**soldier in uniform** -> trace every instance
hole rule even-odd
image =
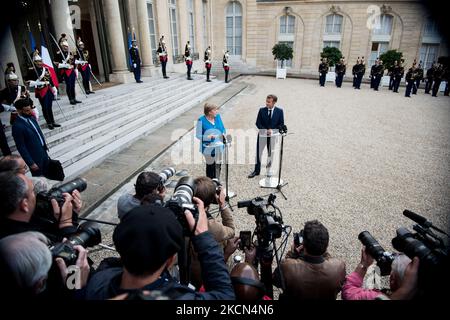
[[[191,72],[193,61],[192,62],[191,48],[190,41],[187,41],[185,48],[185,52],[184,56],[187,69],[187,80],[193,80],[193,78],[191,76]]]
[[[207,73],[207,82],[211,82],[210,77],[210,73],[212,65],[211,62],[211,48],[209,45],[208,47],[205,51],[204,58],[205,66]]]
[[[86,94],[92,94],[96,92],[91,91],[90,88],[91,67],[88,61],[89,57],[89,52],[85,48],[85,44],[81,41],[80,37],[77,44],[78,48],[76,64],[78,65],[78,69],[82,76],[83,81],[83,85]]]
[[[325,86],[326,74],[328,73],[329,67],[327,60],[327,58],[322,58],[318,68],[319,75],[320,73],[319,80],[320,86],[323,87]]]
[[[382,78],[384,74],[384,69],[383,62],[384,61],[380,60],[378,62],[377,68],[376,66],[374,77],[375,77],[374,84],[374,90],[377,91],[379,90],[379,86]]]
[[[393,66],[392,65],[389,69],[388,67],[388,76],[390,77],[389,84],[389,90],[393,90],[394,84],[394,76],[395,72],[394,71],[397,66],[398,66],[398,62],[399,61],[395,60]]]
[[[57,52],[54,63],[57,67],[66,84],[66,92],[70,102],[70,104],[74,105],[77,103],[81,103],[81,101],[76,100],[75,87],[76,78],[75,67],[75,58],[74,53],[69,50],[69,45],[66,38],[64,37],[63,33],[59,41],[59,45],[61,50]]]
[[[229,71],[230,69],[228,61],[229,55],[229,51],[227,50],[224,55],[223,58],[223,67],[225,74],[225,83],[226,83],[230,82],[228,80]]]
[[[356,72],[356,80],[355,89],[360,89],[362,81],[362,79],[365,73],[365,61],[363,56],[362,58],[359,62]]]
[[[167,49],[165,43],[164,39],[164,35],[162,35],[162,37],[160,39],[157,51],[157,53],[159,57],[162,68],[162,73],[164,78],[169,78],[166,73],[166,67],[168,59]]]
[[[433,80],[434,82],[432,90],[432,95],[433,97],[437,97],[437,93],[438,93],[441,82],[444,75],[444,71],[443,66],[441,63],[438,63],[438,65],[433,74]]]
[[[141,61],[139,51],[137,46],[137,42],[136,40],[132,40],[132,45],[129,50],[130,55],[133,69],[134,76],[137,83],[142,83],[141,76]]]
[[[429,94],[432,87],[433,82],[434,72],[436,70],[436,66],[434,60],[433,63],[429,69],[427,70],[426,75],[425,93],[425,94]]]
[[[13,106],[15,102],[20,99],[29,97],[29,93],[26,89],[25,86],[19,85],[19,81],[18,77],[15,73],[11,72],[5,76],[6,82],[6,87],[0,91],[0,112],[6,111],[8,112],[12,112],[11,119],[12,120],[16,114],[16,108]],[[4,130],[4,126],[0,119],[0,148],[4,156],[12,154],[8,145],[6,136]]]
[[[337,64],[336,63],[335,70],[336,76],[335,83],[338,88],[339,88],[342,86],[343,78],[345,74],[346,70],[346,67],[344,58],[343,56]]]
[[[50,75],[49,71],[43,64],[42,59],[36,50],[33,55],[33,62],[34,62],[37,74],[37,79],[34,81],[29,81],[28,85],[35,88],[35,95],[38,99],[41,105],[44,117],[46,121],[48,127],[51,131],[56,127],[60,127],[61,125],[55,122],[53,113],[52,109],[52,105],[54,98],[56,90]]]
[[[353,82],[353,87],[356,88],[357,71],[359,67],[360,59],[360,57],[358,57],[356,63],[352,68]]]
[[[379,59],[377,58],[374,64],[375,65],[372,65],[370,73],[370,88],[373,89],[374,89],[375,85],[375,76],[379,61]]]
[[[412,92],[413,94],[417,94],[420,84],[423,79],[424,71],[422,67],[422,62],[421,60],[416,70],[416,74],[414,80],[414,84]]]
[[[393,92],[398,93],[398,89],[402,78],[404,74],[404,68],[403,66],[404,60],[401,60],[399,64],[394,69],[394,83]]]
[[[414,61],[414,62],[411,68],[410,68],[406,74],[405,79],[407,84],[405,93],[405,97],[411,97],[411,92],[414,85],[416,75],[417,71],[416,65],[416,61]]]

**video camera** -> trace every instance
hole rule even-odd
[[[67,241],[55,244],[50,249],[51,253],[54,258],[62,258],[67,266],[75,265],[78,257],[78,252],[74,248],[75,245],[79,245],[85,248],[92,247],[101,243],[101,234],[100,230],[96,227],[94,223],[90,222],[86,222],[79,226],[77,232],[68,238]]]
[[[48,191],[38,193],[36,196],[36,207],[34,212],[34,216],[41,219],[45,220],[51,223],[57,223],[57,222],[54,216],[53,209],[51,202],[52,199],[55,199],[60,207],[64,204],[64,200],[63,193],[67,193],[71,194],[75,189],[82,193],[87,187],[87,182],[82,178],[78,178],[54,188],[53,188]]]
[[[377,265],[380,269],[381,275],[384,276],[389,275],[391,271],[391,265],[395,257],[393,254],[385,250],[373,236],[367,231],[364,231],[359,234],[358,238],[365,247],[367,252],[377,261]]]
[[[165,203],[165,207],[169,208],[175,215],[177,219],[183,228],[183,232],[185,236],[191,236],[192,232],[188,224],[184,213],[186,209],[192,212],[193,216],[196,221],[198,220],[199,213],[196,206],[193,204],[192,199],[195,192],[195,183],[193,178],[189,176],[181,177],[176,186],[173,194],[171,198]]]

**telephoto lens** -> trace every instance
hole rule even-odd
[[[394,256],[390,253],[386,251],[372,235],[368,231],[364,231],[359,234],[358,238],[365,247],[367,252],[377,261],[377,264],[380,269],[382,277],[390,274],[392,261],[394,260]]]
[[[176,173],[176,170],[172,167],[168,167],[161,171],[161,173],[159,175],[163,184],[169,179]]]
[[[101,243],[101,233],[99,229],[94,222],[85,222],[79,226],[77,233],[70,237],[69,240],[73,245],[80,245],[85,248],[92,247]]]

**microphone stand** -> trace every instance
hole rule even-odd
[[[284,138],[287,132],[287,127],[285,131],[283,127],[283,130],[280,130],[281,138],[282,138],[281,142],[280,155],[279,163],[278,178],[278,183],[276,189],[281,193],[285,200],[287,200],[287,198],[285,194],[283,193],[282,188],[288,184],[287,182],[282,182],[281,178],[282,162],[283,156]]]
[[[229,206],[231,211],[234,211],[232,206],[230,203],[230,198],[232,198],[236,196],[233,192],[229,192],[229,158],[228,149],[231,143],[231,139],[227,139],[227,138],[224,134],[223,137],[223,141],[225,150],[225,184],[226,192],[225,201]]]

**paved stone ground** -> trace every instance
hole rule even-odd
[[[247,82],[250,86],[226,104],[220,111],[227,129],[253,129],[259,105],[264,105],[266,94],[273,93],[279,97],[278,104],[284,108],[286,124],[290,133],[285,139],[285,148],[283,166],[283,177],[289,184],[282,189],[288,199],[284,200],[279,194],[276,201],[283,213],[284,223],[293,227],[294,232],[298,232],[306,221],[317,218],[328,228],[330,235],[329,253],[345,260],[347,264],[347,272],[351,272],[359,261],[361,245],[357,238],[362,230],[369,230],[385,249],[392,251],[391,240],[395,235],[395,229],[403,226],[411,229],[413,222],[402,215],[403,209],[409,209],[422,215],[439,227],[449,230],[450,194],[449,180],[450,174],[450,101],[448,97],[440,96],[436,98],[424,94],[422,90],[411,98],[404,98],[404,92],[395,95],[385,88],[378,92],[372,91],[365,84],[361,90],[355,90],[347,82],[340,90],[328,82],[325,88],[319,87],[318,81],[297,79],[276,80],[272,77],[245,76],[233,81]],[[259,177],[247,180],[247,175],[252,171],[253,165],[248,163],[230,166],[230,189],[237,193],[238,197],[231,200],[232,204],[261,195],[269,194],[270,190],[258,188]],[[193,147],[189,136],[163,154],[150,165],[150,169],[159,170],[180,160],[171,156],[184,149]],[[132,189],[135,177],[93,213],[101,216],[106,220],[117,220],[115,202],[121,193]],[[235,208],[234,215],[238,231],[254,229],[254,218],[243,209]],[[177,169],[187,169],[192,176],[204,175],[204,164],[185,163],[176,165]],[[104,232],[104,243],[110,244],[111,227],[105,227]],[[94,260],[110,255],[109,251],[104,250],[93,254]],[[253,160],[254,154],[253,141],[249,141],[248,158]]]

